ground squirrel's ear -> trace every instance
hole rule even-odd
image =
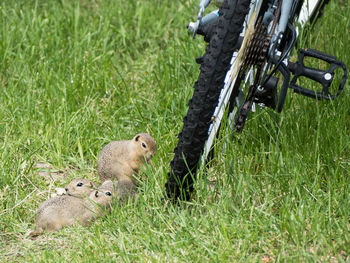
[[[140,135],[136,135],[134,138],[135,141],[138,141],[140,137]]]

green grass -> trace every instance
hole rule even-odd
[[[340,98],[332,102],[318,102],[289,92],[283,112],[279,114],[271,110],[259,111],[249,119],[243,132],[235,136],[226,153],[219,151],[208,168],[202,171],[197,182],[194,199],[184,209],[163,204],[161,199],[169,165],[186,110],[199,69],[194,59],[204,52],[204,42],[199,38],[193,40],[187,36],[185,25],[196,16],[198,1],[166,1],[56,0],[52,1],[36,0],[2,0],[0,7],[0,262],[29,262],[219,262],[231,261],[333,262],[350,261],[350,181],[349,177],[350,161],[350,106],[349,83]],[[158,151],[151,166],[143,174],[142,192],[134,203],[114,206],[111,214],[88,227],[75,226],[31,240],[27,235],[33,228],[36,208],[54,192],[54,187],[61,187],[74,178],[86,177],[99,182],[96,172],[96,157],[100,149],[111,140],[132,138],[137,132],[150,132],[158,143]],[[338,0],[330,3],[309,37],[299,40],[299,46],[313,48],[335,55],[350,66],[350,6],[348,0]],[[51,176],[42,176],[43,168],[37,168],[38,163],[52,164]],[[208,178],[217,180],[215,186],[210,189]]]

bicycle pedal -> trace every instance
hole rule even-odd
[[[295,63],[288,61],[288,68],[294,76],[289,86],[296,93],[312,98],[320,100],[322,99],[331,100],[335,99],[335,97],[339,96],[343,89],[347,78],[347,71],[344,63],[336,59],[336,57],[332,56],[316,50],[308,49],[304,50],[300,48],[298,62]],[[309,89],[304,88],[296,84],[297,79],[302,76],[308,78],[314,81],[319,83],[322,87],[322,91],[316,91]],[[310,57],[318,59],[328,63],[329,65],[328,70],[323,70],[309,67],[305,66],[304,61],[305,57]],[[339,68],[343,70],[343,75],[337,90],[336,94],[332,94],[329,89],[334,79],[335,74],[335,70]]]

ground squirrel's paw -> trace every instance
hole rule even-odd
[[[65,188],[55,188],[56,194],[55,196],[59,196],[66,195],[66,191]]]

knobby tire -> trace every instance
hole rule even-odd
[[[168,179],[165,185],[167,196],[173,200],[181,199],[188,200],[192,191],[197,167],[199,161],[206,141],[208,137],[208,130],[211,123],[212,116],[219,99],[221,88],[223,87],[225,76],[230,67],[230,63],[237,41],[242,30],[245,18],[249,11],[250,0],[225,0],[219,11],[219,19],[214,33],[207,46],[200,69],[198,80],[194,85],[194,93],[188,104],[188,111],[183,120],[183,127],[178,136],[178,144],[174,151],[174,157],[170,164],[171,170],[168,175]]]

